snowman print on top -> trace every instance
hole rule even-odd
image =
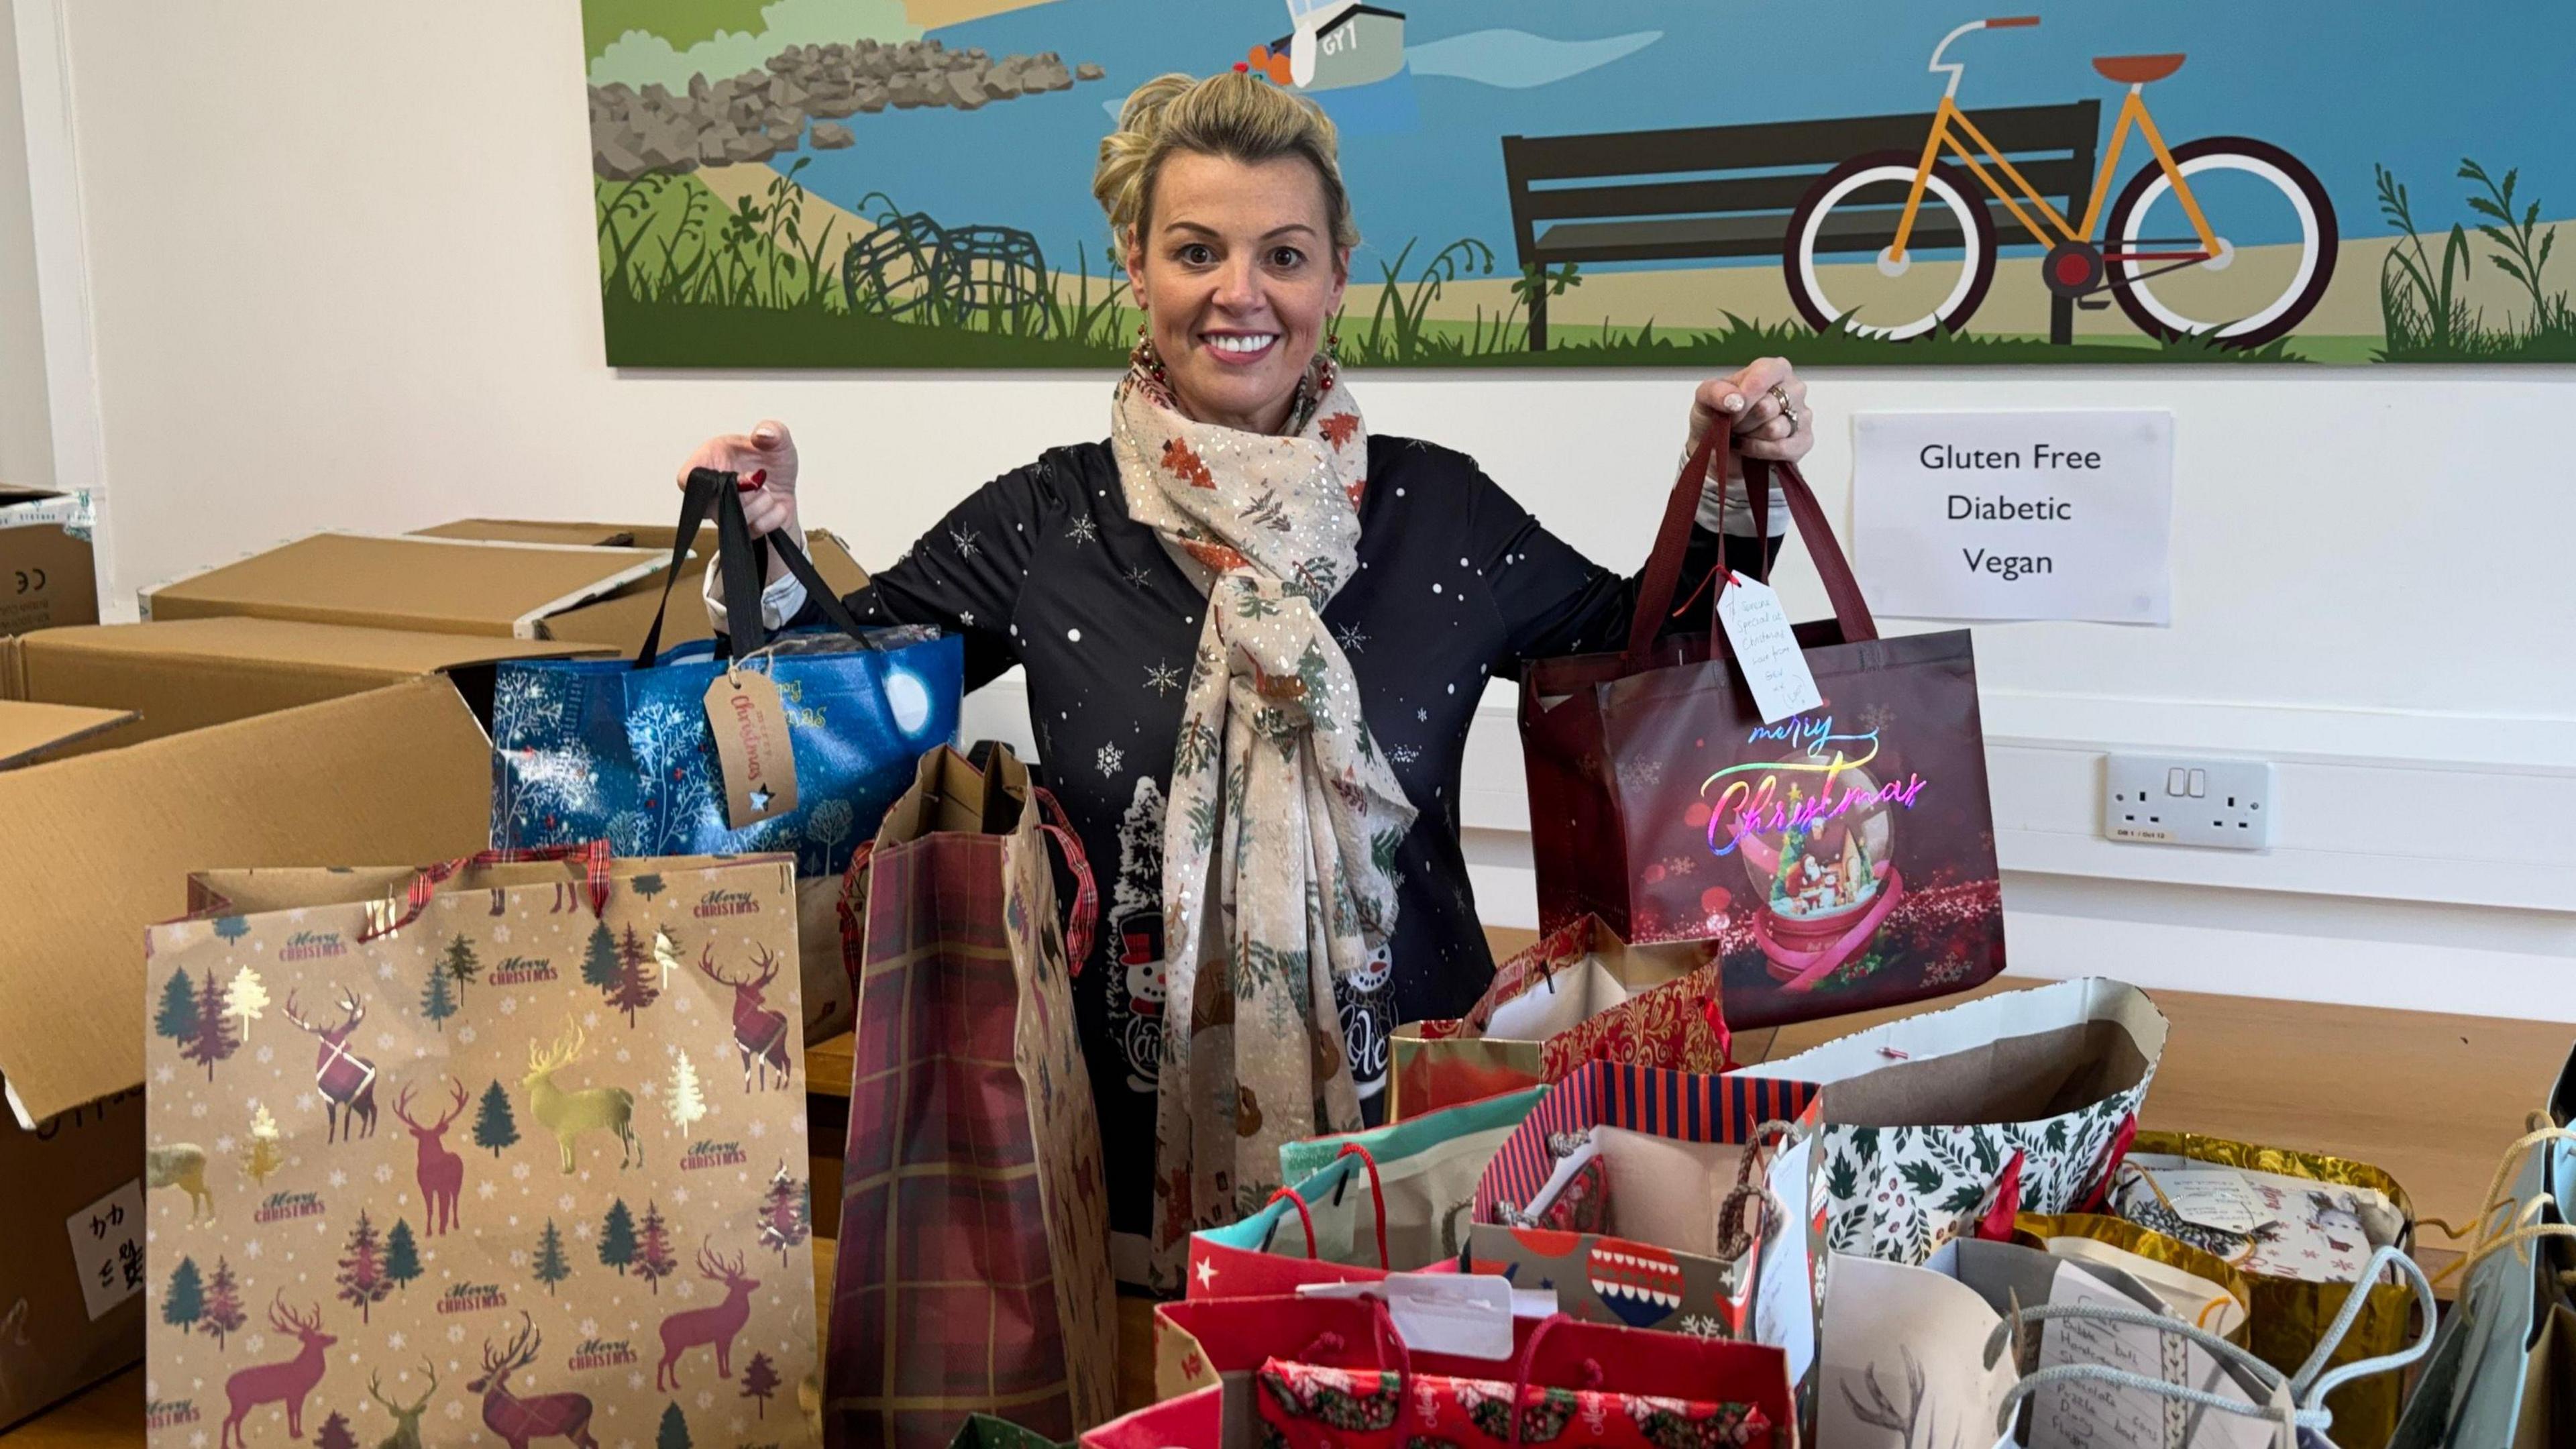
[[[1110,903],[1108,947],[1115,972],[1108,989],[1111,1035],[1126,1063],[1125,1083],[1131,1091],[1151,1095],[1157,1088],[1166,992],[1166,964],[1162,913],[1163,833],[1167,802],[1158,779],[1141,774],[1117,831],[1119,865]]]

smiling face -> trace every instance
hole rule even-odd
[[[1332,247],[1323,179],[1303,157],[1287,156],[1253,164],[1200,153],[1171,155],[1157,176],[1148,212],[1127,260],[1137,303],[1147,311],[1151,336],[1182,412],[1200,421],[1269,434],[1283,428],[1299,382],[1343,299],[1348,254]]]

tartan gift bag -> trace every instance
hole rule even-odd
[[[732,657],[776,686],[796,782],[793,809],[737,827],[729,814],[727,782],[706,700],[728,668],[705,640],[658,654],[661,610],[635,660],[552,660],[502,664],[494,680],[492,842],[499,848],[530,848],[605,839],[621,855],[774,851],[795,856],[800,881],[804,1019],[809,1039],[821,1040],[849,1027],[851,1005],[833,920],[840,878],[855,847],[872,836],[887,806],[911,784],[918,756],[955,735],[962,687],[962,640],[919,628],[865,630],[796,548],[786,539],[750,540],[731,475],[701,469],[691,474],[668,578],[674,582],[710,511],[716,520]],[[777,547],[836,631],[798,632],[764,643],[758,599],[768,547]]]
[[[1393,1034],[1389,1115],[1395,1120],[1511,1090],[1560,1081],[1577,1063],[1598,1059],[1701,1073],[1719,1073],[1731,1066],[1718,977],[1705,942],[1629,946],[1592,916],[1584,916],[1549,934],[1499,967],[1485,994],[1460,1018],[1403,1024]]]
[[[1713,940],[1724,963],[1725,1017],[1739,1030],[1911,1002],[1973,987],[2003,969],[2004,938],[1971,639],[1963,630],[1882,639],[1809,485],[1793,467],[1744,462],[1759,523],[1775,471],[1835,614],[1795,630],[1823,703],[1775,723],[1762,719],[1711,611],[1705,634],[1658,637],[1670,618],[1704,477],[1724,475],[1726,430],[1712,428],[1677,480],[1638,595],[1624,651],[1535,661],[1523,674],[1520,711],[1542,929],[1593,912],[1627,941]]]
[[[603,848],[547,865],[498,856],[406,869],[215,871],[191,878],[191,918],[152,929],[145,950],[161,990],[148,1044],[149,1181],[172,1185],[133,1202],[151,1226],[148,1441],[159,1449],[235,1444],[467,1443],[819,1443],[807,1396],[818,1378],[805,1114],[795,977],[767,974],[796,955],[792,862],[786,856],[609,860]],[[593,958],[613,967],[602,986],[580,969]]]
[[[833,1446],[945,1446],[969,1412],[996,1414],[1057,1442],[1111,1417],[1116,1345],[1099,1132],[1071,1006],[1070,971],[1086,956],[1095,903],[1086,862],[1070,830],[1044,821],[1052,803],[1006,746],[980,745],[977,764],[945,747],[922,757],[915,781],[850,868],[846,935],[859,1006],[827,1365],[824,1426]],[[1045,847],[1051,837],[1065,852],[1080,886],[1068,949]]]
[[[2091,978],[1996,994],[1955,1007],[1897,1020],[1781,1059],[1744,1067],[1737,1076],[1822,1083],[1825,1129],[1821,1139],[1829,1244],[1834,1251],[1918,1264],[1946,1240],[1971,1233],[2006,1175],[2018,1175],[2020,1210],[2045,1214],[2078,1210],[2101,1188],[2130,1134],[2166,1041],[2167,1021],[2144,993],[2122,982]]]

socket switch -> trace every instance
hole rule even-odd
[[[2106,756],[2102,797],[2104,835],[2112,840],[2262,851],[2270,846],[2274,819],[2273,766],[2266,761],[2201,757],[2172,757],[2113,753]]]

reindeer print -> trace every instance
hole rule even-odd
[[[527,1449],[531,1439],[563,1438],[578,1449],[599,1449],[588,1428],[595,1407],[586,1395],[569,1392],[521,1397],[507,1388],[508,1375],[535,1362],[543,1339],[524,1310],[522,1327],[505,1349],[496,1352],[488,1339],[484,1341],[481,1376],[467,1384],[468,1390],[483,1395],[482,1416],[485,1425],[512,1449]]]
[[[231,1407],[219,1434],[219,1449],[247,1449],[242,1423],[252,1410],[271,1402],[285,1406],[289,1438],[301,1440],[304,1402],[322,1377],[326,1367],[325,1351],[339,1340],[321,1331],[321,1313],[317,1302],[301,1316],[283,1305],[281,1297],[273,1301],[268,1315],[275,1332],[297,1338],[301,1349],[292,1359],[245,1368],[230,1375],[224,1391]]]
[[[730,1379],[730,1352],[734,1340],[742,1331],[750,1315],[750,1295],[760,1281],[744,1276],[745,1254],[738,1253],[728,1260],[702,1246],[697,1265],[703,1278],[724,1284],[727,1297],[718,1305],[675,1312],[665,1317],[658,1331],[664,1348],[656,1375],[656,1390],[679,1388],[678,1362],[689,1349],[704,1346],[714,1349],[718,1378]]]
[[[623,1145],[620,1168],[642,1163],[641,1145],[632,1128],[633,1094],[626,1089],[612,1086],[566,1091],[554,1083],[554,1074],[579,1059],[587,1037],[579,1026],[568,1024],[565,1033],[549,1048],[530,1043],[528,1071],[523,1078],[534,1117],[558,1139],[563,1174],[575,1173],[575,1145],[581,1133],[599,1129],[614,1133]]]
[[[435,1124],[426,1127],[408,1114],[412,1089],[406,1085],[396,1103],[395,1114],[415,1138],[417,1145],[416,1179],[421,1191],[427,1216],[423,1231],[432,1237],[454,1230],[457,1204],[461,1193],[464,1165],[462,1156],[444,1146],[444,1133],[463,1111],[468,1096],[462,1083],[451,1080],[451,1103]]]
[[[348,1044],[367,1014],[364,1004],[353,994],[335,985],[344,1016],[339,1026],[326,1028],[309,1022],[299,1013],[295,993],[290,991],[284,1014],[293,1025],[319,1038],[314,1079],[326,1105],[326,1144],[351,1137],[355,1124],[363,1118],[367,1137],[374,1134],[376,1114],[374,1087],[377,1071],[374,1063],[353,1053]]]
[[[781,969],[779,957],[763,947],[755,964],[756,975],[743,979],[728,977],[717,968],[712,945],[704,951],[698,967],[708,978],[734,991],[733,1035],[742,1059],[746,1092],[753,1090],[755,1071],[764,1090],[773,1071],[782,1089],[789,1084],[788,1025],[785,1015],[762,1006],[763,993]],[[654,946],[667,971],[672,966],[667,937],[657,932]]]

